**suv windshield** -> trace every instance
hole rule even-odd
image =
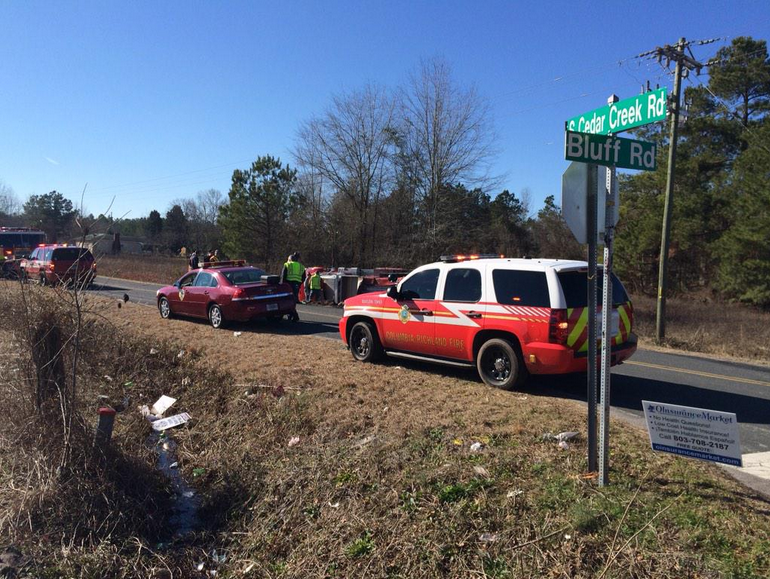
[[[233,285],[240,285],[260,282],[262,276],[267,274],[263,270],[255,268],[246,268],[244,269],[234,270],[222,272],[222,275]]]
[[[58,248],[54,249],[52,259],[60,260],[73,261],[77,260],[81,258],[87,259],[91,257],[90,251],[88,249],[75,247],[69,247],[67,248]]]
[[[566,302],[568,308],[578,308],[587,306],[587,270],[570,271],[559,272],[558,275],[564,294]],[[620,305],[630,300],[620,281],[614,274],[611,275],[612,283],[613,305]],[[602,268],[597,268],[597,306],[601,306],[603,303],[602,280],[603,272]]]

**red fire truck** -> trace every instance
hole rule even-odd
[[[46,233],[35,229],[15,227],[0,227],[0,264],[3,276],[12,277],[19,274],[19,260],[23,257],[30,255],[35,247],[46,242]]]

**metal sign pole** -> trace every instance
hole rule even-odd
[[[601,375],[600,382],[601,394],[599,467],[599,486],[608,486],[609,450],[610,381],[611,344],[612,338],[612,319],[613,305],[611,275],[612,269],[615,205],[617,204],[617,187],[614,167],[607,171],[607,187],[605,221],[605,237],[603,279]]]
[[[588,165],[586,190],[587,192],[586,215],[588,251],[588,285],[587,289],[588,329],[588,364],[587,387],[588,417],[587,423],[588,433],[588,472],[597,472],[597,370],[596,311],[597,285],[596,281],[597,263],[597,208],[598,168],[595,164]]]

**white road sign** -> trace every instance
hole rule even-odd
[[[562,176],[562,197],[561,210],[564,218],[579,243],[587,244],[587,173],[593,165],[580,162],[572,162]],[[604,235],[607,191],[606,182],[607,168],[599,165],[597,183],[597,240],[600,245],[604,245]],[[616,204],[613,223],[617,223],[619,215],[618,207]]]
[[[653,450],[672,453],[677,455],[742,467],[742,458],[737,418],[733,413],[648,401],[642,401],[651,444]]]

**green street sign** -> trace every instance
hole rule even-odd
[[[631,169],[652,171],[656,169],[656,144],[644,141],[608,136],[566,131],[565,136],[565,160]]]
[[[665,119],[667,108],[667,89],[664,87],[651,92],[617,102],[594,110],[568,120],[566,124],[566,130],[584,133],[599,134],[612,134],[620,132],[636,127]]]

